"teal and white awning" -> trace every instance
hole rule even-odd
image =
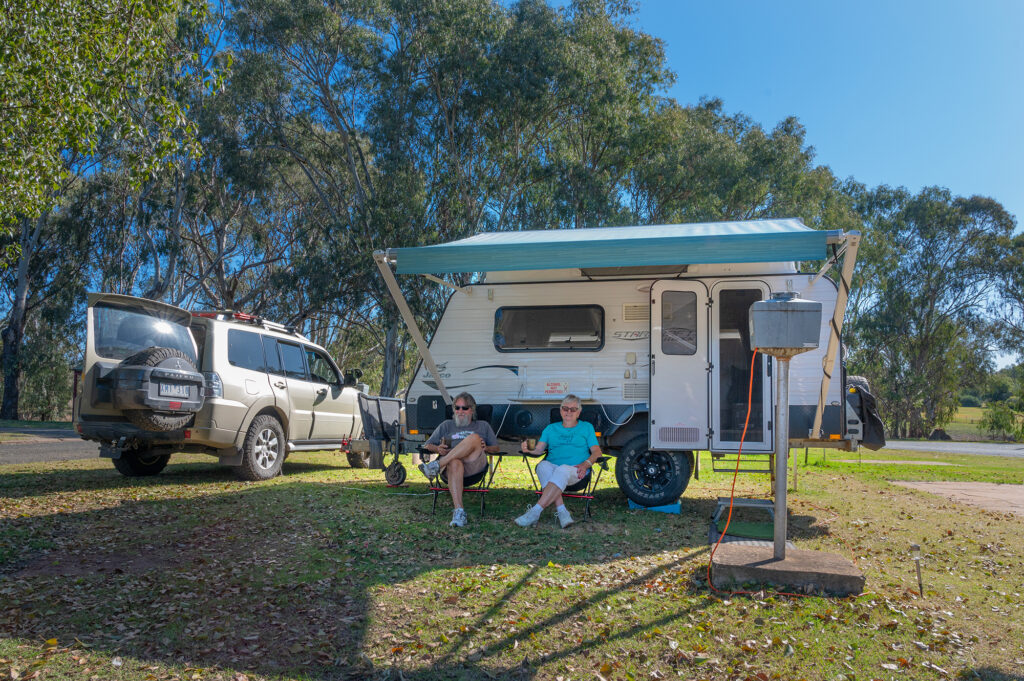
[[[428,246],[388,249],[387,254],[399,274],[430,274],[576,268],[660,266],[714,263],[742,263],[816,260],[826,258],[826,245],[841,240],[842,232],[814,230],[797,219],[552,230],[534,230],[484,233],[452,242]]]

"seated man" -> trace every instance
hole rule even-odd
[[[446,420],[435,429],[425,445],[426,450],[440,454],[440,458],[425,464],[420,464],[419,468],[428,479],[432,479],[445,469],[450,493],[455,507],[450,526],[461,527],[466,526],[467,518],[462,499],[465,479],[484,473],[487,465],[486,453],[494,453],[500,450],[494,431],[488,422],[475,420],[476,401],[469,393],[463,392],[456,396],[453,403],[453,419]]]
[[[535,467],[542,490],[538,503],[521,516],[515,519],[516,524],[525,527],[535,525],[544,509],[554,502],[559,525],[564,529],[573,523],[573,519],[564,504],[561,495],[565,488],[583,479],[591,467],[602,455],[593,426],[585,421],[579,422],[581,404],[578,396],[569,394],[563,400],[559,411],[563,422],[549,424],[544,430],[534,450],[529,450],[525,441],[522,445],[522,452],[537,456],[550,449],[548,456]]]

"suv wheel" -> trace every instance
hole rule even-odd
[[[681,452],[649,451],[646,436],[638,436],[627,442],[617,458],[615,471],[618,484],[627,497],[637,504],[647,507],[659,506],[671,503],[679,499],[688,484],[691,472],[688,457]]]
[[[170,454],[154,454],[151,449],[124,451],[120,457],[112,460],[115,467],[122,475],[129,477],[139,477],[156,475],[164,469],[170,459]]]
[[[243,445],[242,464],[236,468],[236,474],[240,479],[252,481],[267,480],[279,475],[286,453],[286,442],[282,426],[275,417],[268,415],[260,415],[253,419],[250,425]]]
[[[141,429],[149,431],[164,432],[176,430],[186,427],[194,414],[186,412],[162,412],[145,409],[126,409],[124,413],[129,422]],[[182,360],[188,365],[188,370],[195,372],[195,368],[190,358],[179,350],[173,348],[159,347],[150,347],[127,358],[121,362],[120,366],[127,367],[137,366],[146,367],[159,367],[165,363],[176,364],[176,360]]]

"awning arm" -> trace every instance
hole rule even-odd
[[[415,319],[392,271],[385,251],[375,251],[373,256],[391,295],[396,304],[409,332],[413,339],[423,363],[432,375],[445,402],[450,405],[452,400],[441,378],[428,346],[416,323]]]
[[[812,438],[820,437],[824,409],[833,372],[840,349],[841,331],[843,325],[857,253],[861,236],[859,231],[847,232],[842,267],[840,273],[838,293],[833,315],[830,324],[830,333],[828,345],[823,360],[823,374],[817,406],[814,417],[813,426],[810,434]],[[841,419],[843,414],[841,402],[840,407]],[[823,270],[818,276],[823,275]]]
[[[813,287],[839,260],[843,256],[847,249],[849,244],[845,242],[842,247],[838,249],[834,255],[828,259],[819,271],[811,281],[808,287]]]

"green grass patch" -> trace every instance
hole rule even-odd
[[[72,422],[68,421],[32,421],[18,420],[0,419],[0,428],[28,428],[51,429],[63,429],[72,430],[73,426]]]
[[[126,679],[130,681],[276,679],[802,679],[1013,679],[1024,673],[1024,519],[972,508],[892,485],[889,480],[956,480],[1024,483],[1024,460],[905,452],[863,452],[863,459],[885,459],[889,464],[840,463],[854,454],[798,450],[797,489],[790,492],[790,538],[798,547],[849,555],[866,575],[868,592],[858,598],[792,598],[763,591],[752,596],[715,593],[706,584],[708,524],[718,496],[728,496],[733,476],[711,472],[710,457],[702,456],[700,481],[691,481],[678,516],[629,510],[610,473],[603,478],[590,521],[583,521],[581,505],[568,504],[579,522],[563,532],[548,512],[531,531],[515,527],[511,520],[536,500],[519,460],[504,461],[482,518],[474,498],[467,505],[471,523],[462,531],[447,527],[451,504],[443,498],[434,516],[425,483],[411,466],[408,486],[387,489],[381,472],[351,469],[332,453],[295,454],[285,463],[285,475],[266,483],[242,483],[203,457],[177,456],[162,474],[151,479],[123,479],[105,459],[0,467],[0,672],[5,678]],[[770,486],[766,476],[739,476],[738,496],[766,497]],[[919,596],[910,545],[922,546],[925,593]],[[896,461],[959,463],[955,466],[917,466]],[[733,522],[763,521],[740,514]]]

